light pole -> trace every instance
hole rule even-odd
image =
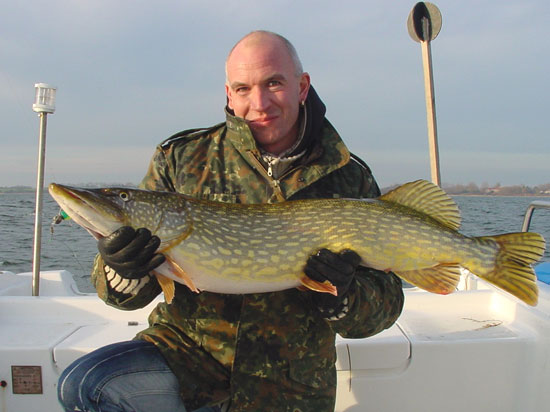
[[[45,151],[46,137],[47,114],[53,114],[55,110],[55,104],[56,88],[44,83],[37,83],[35,86],[35,102],[33,105],[33,111],[37,112],[40,118],[39,139],[38,168],[37,174],[34,236],[33,255],[32,290],[32,296],[39,296],[40,267],[41,239],[42,225],[42,213],[44,174]]]
[[[419,2],[413,8],[408,17],[407,24],[409,34],[413,40],[421,44],[424,72],[428,133],[429,142],[430,160],[432,182],[441,187],[441,179],[439,161],[439,156],[435,102],[431,49],[430,42],[436,38],[440,31],[442,23],[442,19],[440,11],[434,4],[426,2]]]

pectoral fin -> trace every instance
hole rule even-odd
[[[321,283],[310,278],[305,276],[300,279],[301,284],[307,289],[312,290],[323,293],[329,293],[337,297],[337,288],[333,285],[328,280]]]
[[[175,276],[181,279],[183,284],[185,284],[192,292],[199,293],[200,291],[194,284],[190,277],[187,274],[178,264],[167,257],[166,262],[169,267],[170,272]]]
[[[394,272],[394,273],[408,282],[420,288],[433,293],[444,294],[448,294],[455,291],[460,280],[460,267],[455,264],[441,264],[433,267],[417,270],[401,272]]]
[[[164,271],[168,270],[171,274],[180,279],[181,279],[181,283],[185,284],[190,290],[196,293],[200,292],[191,279],[183,269],[176,263],[172,259],[167,258],[163,266]],[[175,284],[173,280],[165,276],[154,270],[153,272],[157,278],[160,286],[164,293],[165,297],[167,303],[171,303],[174,297],[175,293]]]
[[[160,286],[164,294],[166,302],[169,304],[171,303],[175,295],[175,284],[173,280],[160,274],[156,273],[155,274],[155,275]]]

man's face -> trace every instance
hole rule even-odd
[[[310,81],[307,73],[297,76],[295,66],[287,50],[278,39],[267,37],[260,40],[245,40],[235,47],[227,62],[227,78],[226,91],[228,99],[228,106],[234,111],[235,115],[246,120],[258,144],[266,150],[274,154],[278,154],[291,147],[297,139],[299,110],[300,103],[307,97]]]

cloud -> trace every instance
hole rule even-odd
[[[353,0],[342,3],[325,0],[314,2],[280,1],[162,0],[154,2],[130,0],[37,1],[29,2],[5,2],[0,51],[0,110],[4,116],[0,138],[3,162],[14,175],[32,185],[36,141],[38,123],[31,109],[34,83],[44,81],[58,86],[57,112],[48,125],[48,156],[66,153],[65,169],[75,165],[78,173],[87,171],[92,181],[107,167],[94,171],[94,163],[121,161],[137,180],[141,178],[149,156],[132,156],[144,165],[120,159],[124,146],[151,154],[155,144],[178,130],[211,125],[223,120],[223,62],[234,41],[257,27],[280,32],[293,41],[327,108],[327,115],[354,152],[365,154],[378,176],[390,184],[413,176],[429,178],[423,77],[420,46],[409,38],[405,22],[413,3]],[[502,183],[519,179],[530,185],[546,172],[538,157],[515,164],[510,156],[516,153],[549,153],[547,117],[550,97],[544,90],[550,50],[548,18],[550,3],[544,0],[484,2],[469,0],[440,0],[437,4],[444,16],[441,35],[432,43],[440,148],[444,159],[442,174],[458,181],[490,173],[488,159],[508,159],[511,172],[501,169]],[[79,168],[64,149],[70,147],[76,152],[85,150],[90,166]],[[459,162],[460,155],[472,159],[472,163]],[[27,149],[13,147],[15,143],[28,145]],[[49,158],[46,164],[58,164]]]
[[[525,152],[516,153],[459,151],[447,152],[440,151],[440,169],[442,184],[464,184],[472,182],[479,185],[485,182],[491,184],[518,185],[523,184],[531,186],[541,184],[550,183],[550,166],[547,153]],[[403,150],[398,148],[387,150],[356,151],[358,155],[369,164],[380,186],[385,187],[400,183],[421,179],[431,180],[430,162],[428,150],[424,151],[414,150]]]
[[[80,146],[65,145],[65,146],[46,147],[45,178],[45,184],[52,182],[72,184],[80,184],[93,182],[114,183],[139,183],[147,171],[147,167],[154,150],[154,145],[148,146],[124,146],[110,145],[108,148],[96,145]],[[0,150],[9,155],[3,156],[0,160],[0,186],[6,186],[21,185],[34,186],[36,181],[38,149],[30,151],[29,147],[15,144],[9,146],[2,144]]]

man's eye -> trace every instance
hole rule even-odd
[[[274,88],[272,87],[277,87],[281,86],[281,82],[277,80],[273,80],[268,83],[268,84],[269,87]]]
[[[248,91],[248,87],[238,87],[235,89],[236,93],[243,94],[247,92]]]

